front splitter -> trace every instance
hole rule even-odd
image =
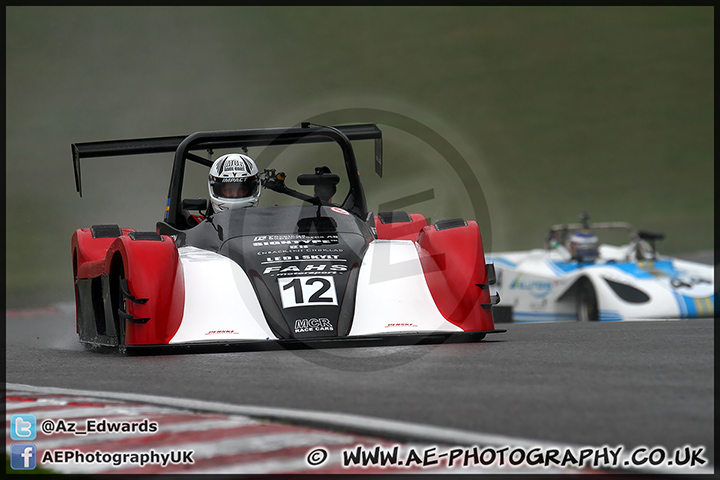
[[[335,337],[308,339],[235,340],[211,341],[202,341],[160,345],[128,345],[120,347],[120,352],[129,355],[159,355],[197,353],[212,353],[242,351],[261,351],[340,348],[439,344],[470,343],[482,341],[487,334],[504,333],[504,328],[486,331],[468,332],[433,332],[382,334],[347,337]]]

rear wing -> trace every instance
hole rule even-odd
[[[168,198],[168,208],[166,216],[168,223],[177,224],[179,220],[180,195],[182,188],[185,161],[189,160],[210,167],[213,161],[191,153],[193,151],[226,148],[238,148],[306,143],[337,142],[342,149],[348,178],[350,185],[350,190],[342,206],[360,217],[367,215],[367,209],[353,149],[349,142],[353,141],[373,139],[375,143],[374,165],[376,173],[382,177],[383,164],[382,155],[382,132],[375,124],[363,124],[339,126],[321,126],[303,122],[300,127],[251,129],[197,132],[190,135],[78,143],[71,144],[76,188],[82,198],[82,184],[80,160],[85,158],[136,155],[174,152],[175,156]]]

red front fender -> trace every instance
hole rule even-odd
[[[176,246],[172,237],[156,235],[155,239],[134,239],[128,235],[117,237],[108,249],[105,259],[105,271],[114,274],[121,262],[129,293],[135,300],[125,299],[125,312],[133,317],[125,323],[125,344],[132,345],[155,344],[167,344],[177,331],[182,320],[184,304],[184,282],[183,271]]]
[[[483,246],[479,227],[475,221],[469,220],[466,224],[438,230],[435,225],[427,226],[420,231],[417,239],[421,262],[427,283],[433,298],[440,311],[447,320],[466,331],[485,331],[495,329],[490,305],[491,300],[488,284],[488,278]]]

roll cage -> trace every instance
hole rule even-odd
[[[179,229],[184,223],[181,194],[183,185],[186,161],[191,161],[209,167],[214,161],[197,155],[192,151],[228,148],[238,148],[330,142],[335,142],[341,147],[349,186],[349,191],[341,207],[365,221],[368,211],[364,192],[360,179],[356,158],[351,141],[375,139],[375,172],[382,177],[382,132],[375,124],[360,124],[340,126],[329,126],[313,125],[305,121],[300,127],[244,129],[239,130],[201,131],[185,136],[178,136],[77,143],[71,144],[72,150],[76,189],[82,198],[82,189],[80,159],[84,158],[164,153],[175,152],[169,188],[165,222]]]
[[[560,224],[551,226],[546,236],[546,249],[551,250],[555,242],[565,245],[572,233],[588,229],[593,231],[602,230],[608,230],[623,231],[627,232],[631,242],[631,250],[635,251],[637,258],[657,258],[657,252],[655,242],[664,239],[665,233],[654,232],[639,230],[632,225],[626,222],[598,222],[590,223],[584,222],[580,223]]]

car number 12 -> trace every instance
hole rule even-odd
[[[278,280],[283,308],[288,308],[302,306],[337,305],[337,297],[334,282],[334,278],[330,276],[314,276],[312,277],[280,277]]]

